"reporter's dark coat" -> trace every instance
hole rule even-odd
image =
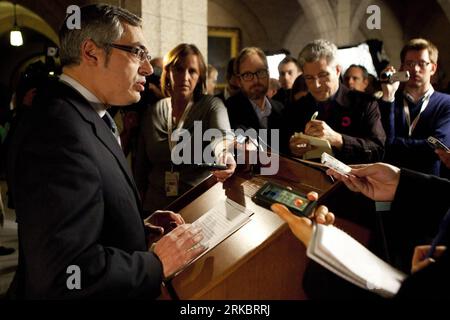
[[[287,108],[285,114],[285,120],[282,132],[280,145],[283,152],[289,154],[290,152],[288,147],[289,139],[294,132],[304,132],[306,124],[310,121],[312,115],[318,110],[317,120],[324,120],[335,131],[341,134],[343,138],[343,145],[341,150],[334,149],[335,157],[348,164],[376,162],[382,160],[384,153],[384,147],[386,136],[382,125],[380,112],[377,101],[371,96],[361,92],[350,90],[340,83],[339,89],[331,100],[328,119],[324,119],[324,115],[317,102],[310,93]]]
[[[431,234],[437,234],[441,227],[444,231],[441,244],[448,246],[442,257],[438,258],[436,262],[413,274],[404,281],[396,297],[401,298],[431,299],[438,298],[450,299],[450,293],[450,181],[433,176],[402,169],[400,181],[392,207],[391,214],[395,220],[395,224],[404,241],[410,242],[414,245],[421,245],[425,244],[422,239]],[[411,249],[411,258],[413,253]]]
[[[259,130],[263,129],[260,124],[258,117],[249,99],[241,92],[240,92],[226,100],[225,104],[227,108],[230,124],[232,129],[241,129],[245,131],[251,129],[256,130],[259,135]],[[279,129],[283,126],[283,116],[284,105],[280,102],[268,98],[272,108],[271,114],[268,117],[268,130]],[[270,130],[267,134],[267,141],[263,141],[273,147],[271,148],[279,149],[278,145],[271,142],[271,134]],[[261,136],[262,140],[266,140],[266,136]]]
[[[109,129],[89,103],[75,89],[57,81],[47,86],[47,91],[38,93],[32,114],[21,122],[14,136],[8,163],[8,174],[9,190],[15,198],[20,250],[18,270],[15,281],[10,291],[11,297],[34,299],[87,298],[153,298],[159,295],[162,278],[162,265],[155,255],[147,251],[144,227],[140,214],[140,202],[137,190],[123,152]],[[79,266],[81,273],[81,289],[69,289],[66,282],[73,283],[72,273],[67,273],[70,265]]]

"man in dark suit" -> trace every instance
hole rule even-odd
[[[117,137],[112,130],[116,126],[106,111],[108,105],[122,106],[137,102],[145,84],[145,77],[152,73],[139,17],[118,7],[103,5],[91,5],[81,8],[81,30],[69,29],[64,22],[60,32],[62,75],[58,81],[50,83],[36,97],[32,113],[23,119],[14,135],[8,161],[8,177],[9,189],[15,199],[19,239],[19,265],[10,293],[11,297],[35,299],[98,298],[154,298],[159,295],[163,277],[170,275],[204,250],[201,246],[194,247],[202,238],[201,232],[184,223],[180,216],[170,212],[155,213],[143,223],[140,213],[140,198]],[[153,244],[146,235],[146,225],[152,230],[169,231],[171,222],[182,224]],[[157,221],[163,221],[163,227],[151,225]]]
[[[253,129],[257,131],[264,129],[271,130],[280,128],[282,124],[282,112],[284,107],[280,102],[267,98],[266,95],[268,89],[269,75],[267,59],[264,53],[261,49],[254,47],[247,47],[242,50],[236,59],[235,64],[235,73],[238,78],[241,91],[227,100],[226,105],[228,112],[231,126],[234,130],[240,128],[244,130]],[[270,134],[267,135],[268,140],[262,138],[270,143]],[[272,142],[272,147],[276,146]],[[276,147],[278,150],[278,142]]]
[[[300,53],[298,61],[303,71],[303,75],[308,88],[309,94],[299,100],[286,110],[286,122],[282,137],[282,150],[289,150],[293,155],[300,157],[311,148],[307,140],[294,136],[294,132],[302,132],[307,135],[327,140],[330,144],[336,157],[342,161],[349,163],[357,163],[374,162],[382,160],[386,136],[382,124],[378,104],[374,98],[361,92],[351,91],[339,82],[341,67],[337,62],[337,47],[331,42],[324,40],[315,40],[305,46]]]

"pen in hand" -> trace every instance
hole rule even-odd
[[[317,111],[315,112],[314,112],[311,118],[311,121],[315,120],[317,117],[319,112]]]

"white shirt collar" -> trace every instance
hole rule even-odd
[[[265,95],[264,100],[264,110],[262,110],[259,107],[253,100],[249,99],[256,113],[257,113],[262,116],[269,116],[271,113],[272,107],[267,97]]]
[[[410,102],[416,104],[416,105],[424,100],[424,99],[429,97],[433,94],[434,90],[433,86],[431,84],[429,88],[422,97],[418,100],[417,104],[414,101],[413,97],[405,90],[404,93],[405,98]]]
[[[104,116],[107,108],[105,104],[100,101],[95,95],[80,83],[76,80],[64,73],[59,76],[60,81],[62,81],[69,85],[79,92],[91,105],[95,111],[99,114],[100,118]]]
[[[270,115],[272,111],[272,107],[267,97],[265,95],[264,100],[264,110],[261,110],[258,106],[253,100],[249,99],[250,103],[251,103],[259,121],[260,125],[264,128],[268,128],[268,118]]]

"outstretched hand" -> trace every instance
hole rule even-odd
[[[271,206],[272,211],[276,213],[280,218],[287,222],[291,230],[298,239],[307,247],[309,244],[312,235],[313,229],[313,221],[317,223],[326,225],[333,224],[335,220],[335,217],[333,213],[328,211],[327,207],[322,205],[315,209],[309,218],[303,217],[298,216],[294,214],[285,206],[278,203],[276,203]]]
[[[223,182],[233,175],[235,171],[237,165],[235,160],[233,156],[230,152],[225,152],[217,159],[217,163],[219,164],[223,164],[227,166],[227,168],[223,170],[216,170],[211,173],[216,177],[216,178],[219,182]]]
[[[342,175],[332,169],[328,169],[326,173],[343,182],[349,189],[355,192],[360,192],[371,199],[377,201],[393,201],[399,183],[400,175],[400,169],[391,165],[383,163],[374,163],[376,164],[358,165],[351,166],[352,170],[348,176]]]

